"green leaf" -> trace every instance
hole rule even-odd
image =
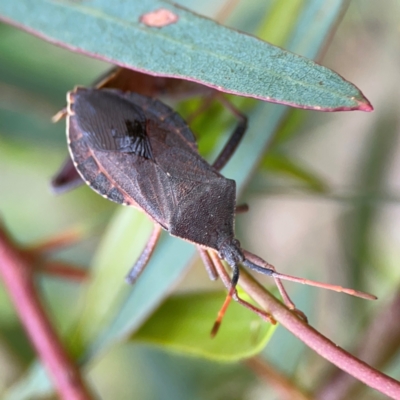
[[[298,22],[299,17],[304,6],[304,0],[293,0],[289,2],[284,2],[278,1],[272,2],[272,6],[264,18],[257,30],[257,36],[261,37],[277,46],[284,46],[287,42],[291,33],[291,27]]]
[[[187,294],[176,295],[167,299],[162,305],[131,339],[133,340],[167,348],[180,353],[189,354],[220,361],[235,361],[255,355],[263,349],[274,331],[274,326],[261,320],[258,316],[236,303],[232,302],[228,309],[216,338],[210,338],[210,330],[215,320],[216,315],[226,296],[225,292],[213,293]]]
[[[329,188],[327,184],[315,173],[300,163],[300,162],[279,153],[270,153],[263,159],[262,166],[269,171],[288,176],[308,186],[309,189],[316,192],[323,193],[327,192]]]
[[[124,278],[142,251],[151,233],[153,224],[145,214],[135,209],[121,207],[115,214],[104,235],[92,262],[91,275],[84,298],[84,305],[76,331],[71,344],[79,351],[95,340],[98,334],[108,325],[127,296],[131,287],[124,282]]]
[[[92,357],[137,329],[178,281],[195,251],[194,246],[177,238],[169,237],[162,237],[146,268],[134,286],[130,286],[124,282],[123,278],[127,273],[139,256],[150,234],[152,225],[147,216],[137,210],[129,208],[120,208],[113,221],[95,255],[93,263],[93,279],[90,284],[85,299],[85,305],[72,346],[79,351],[83,346],[87,347],[84,357]]]
[[[54,391],[48,374],[42,364],[36,363],[31,366],[27,372],[27,376],[31,379],[24,379],[23,384],[11,387],[6,393],[2,393],[4,399],[11,400],[34,399],[41,399],[51,398]],[[34,393],[34,396],[31,394]]]
[[[253,37],[225,27],[164,1],[154,0],[143,0],[139,2],[96,0],[88,2],[41,0],[16,0],[0,3],[0,18],[25,29],[52,42],[119,65],[156,75],[178,77],[198,82],[225,92],[303,108],[328,111],[357,109],[367,111],[373,110],[370,103],[357,88],[334,72],[307,59],[289,52]],[[148,26],[140,21],[143,16],[162,8],[168,10],[178,17],[177,22],[160,28]]]

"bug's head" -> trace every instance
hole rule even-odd
[[[222,244],[219,249],[219,254],[220,258],[224,260],[231,266],[240,265],[245,259],[245,258],[241,249],[240,243],[236,238],[231,238],[225,240]]]

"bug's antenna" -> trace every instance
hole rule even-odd
[[[265,267],[254,263],[247,258],[241,263],[245,266],[257,272],[282,280],[286,280],[317,287],[333,291],[345,293],[352,296],[359,297],[365,299],[372,300],[376,300],[377,297],[368,293],[363,292],[352,289],[346,288],[336,285],[328,284],[316,281],[293,276],[277,272],[272,268],[265,261]],[[246,255],[251,254],[251,253],[246,252]]]
[[[211,337],[215,337],[218,331],[229,304],[231,301],[235,293],[237,284],[239,279],[239,268],[237,264],[236,264],[232,266],[232,268],[233,272],[231,282],[231,286],[223,304],[220,310],[219,311],[210,334],[211,334]]]

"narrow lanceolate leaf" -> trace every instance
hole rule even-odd
[[[226,296],[226,292],[214,293],[203,293],[194,294],[183,294],[170,297],[162,305],[132,338],[132,340],[163,347],[184,354],[190,354],[220,361],[236,361],[257,354],[265,345],[275,329],[273,325],[261,320],[258,316],[236,303],[231,304],[224,318],[224,322],[215,338],[210,339],[210,331],[218,311]],[[214,314],[209,311],[215,310]]]
[[[122,0],[89,0],[84,2],[72,0],[15,0],[0,2],[0,18],[59,45],[123,66],[150,74],[188,79],[225,92],[308,109],[328,111],[355,110],[372,111],[372,106],[358,89],[331,70],[317,64],[310,60],[278,48],[254,37],[225,27],[165,1],[155,0],[128,1]]]

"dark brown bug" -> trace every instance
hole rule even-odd
[[[171,234],[193,243],[198,246],[207,265],[210,276],[215,279],[217,275],[211,261],[207,262],[205,249],[216,253],[231,266],[233,272],[227,299],[223,307],[224,311],[231,297],[266,318],[272,320],[269,315],[237,297],[235,288],[239,278],[239,266],[243,265],[258,272],[274,277],[286,303],[294,308],[279,279],[286,279],[343,292],[353,295],[370,299],[375,297],[364,293],[294,277],[279,273],[268,263],[242,249],[234,234],[234,223],[236,200],[236,187],[235,182],[222,176],[219,172],[231,155],[244,133],[247,125],[247,120],[242,118],[224,150],[212,166],[199,155],[195,138],[184,120],[170,108],[159,101],[134,93],[108,89],[93,89],[77,88],[68,94],[67,132],[70,155],[77,170],[83,179],[93,190],[112,201],[125,205],[137,207],[143,211],[155,222],[156,228],[144,252],[127,277],[128,282],[134,282],[147,263],[162,228]],[[213,330],[215,334],[222,317],[222,311]]]

